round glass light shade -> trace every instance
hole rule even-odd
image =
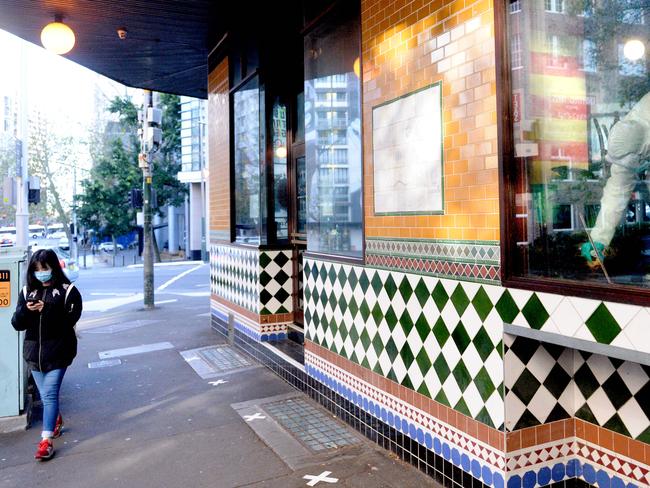
[[[279,146],[275,149],[275,153],[276,157],[281,159],[286,157],[287,155],[287,148],[284,146]]]
[[[75,35],[71,28],[60,22],[52,22],[44,27],[41,33],[41,40],[42,44],[47,50],[59,55],[67,53],[72,49],[75,43]]]
[[[360,58],[358,57],[354,60],[353,65],[353,71],[357,78],[360,78],[361,71],[360,62]]]
[[[628,60],[632,61],[636,61],[640,59],[644,56],[645,51],[645,47],[641,40],[633,39],[626,42],[623,49],[624,55]]]

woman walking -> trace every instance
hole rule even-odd
[[[19,296],[17,306],[12,319],[12,326],[18,331],[26,331],[23,347],[23,355],[31,370],[43,403],[43,418],[42,439],[35,454],[35,460],[48,460],[55,454],[52,439],[60,436],[64,421],[59,411],[59,391],[66,369],[72,362],[77,352],[77,341],[74,327],[79,319],[82,311],[82,300],[79,292],[65,275],[55,252],[49,249],[37,250],[32,256],[27,269],[26,284]]]

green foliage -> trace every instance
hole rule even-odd
[[[108,108],[108,112],[119,115],[120,135],[109,141],[106,149],[92,152],[96,155],[90,178],[82,182],[83,194],[79,198],[78,218],[82,224],[106,235],[117,236],[130,232],[135,222],[135,211],[128,207],[128,193],[130,189],[142,187],[142,174],[138,166],[138,157],[140,145],[137,133],[138,127],[137,108],[129,98],[116,97]],[[160,106],[163,111],[162,125],[163,142],[153,161],[153,188],[156,192],[158,206],[152,210],[163,216],[164,207],[169,204],[179,206],[185,199],[186,187],[175,178],[180,169],[180,100],[178,96],[162,94],[160,98]]]

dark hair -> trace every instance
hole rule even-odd
[[[43,288],[42,284],[34,275],[37,262],[43,267],[49,267],[53,273],[50,282],[55,286],[65,283],[70,284],[70,281],[64,273],[57,255],[52,249],[40,249],[33,254],[28,265],[26,281],[28,290],[30,291]]]

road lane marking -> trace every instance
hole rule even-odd
[[[99,352],[98,354],[100,359],[107,359],[120,357],[144,353],[169,349],[173,349],[174,348],[173,344],[166,342],[158,342],[160,343],[147,344],[131,347]]]
[[[204,265],[202,262],[201,264],[195,267],[185,271],[164,283],[157,288],[157,291],[161,291],[165,289],[172,284],[183,277],[192,272],[202,268]]]

